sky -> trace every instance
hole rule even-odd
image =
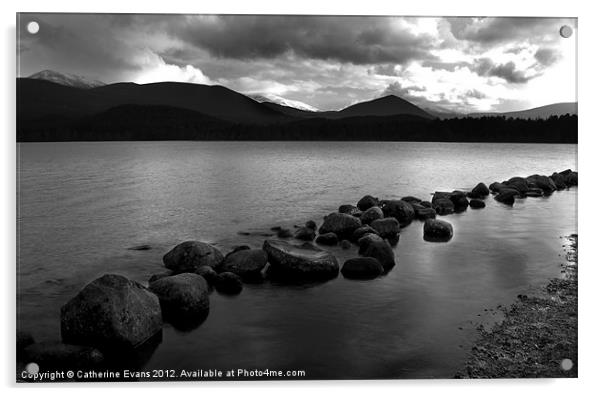
[[[355,103],[393,94],[429,110],[447,112],[515,111],[560,102],[576,102],[576,66],[577,20],[566,18],[458,18],[428,17],[179,15],[80,14],[21,14],[18,29],[18,77],[25,77],[45,69],[84,76],[107,83],[130,81],[138,83],[176,81],[225,86],[238,92],[297,101],[320,110],[338,110]],[[40,28],[36,34],[27,33],[26,25],[29,21],[37,21]],[[566,39],[558,31],[565,24],[573,28],[573,34]]]

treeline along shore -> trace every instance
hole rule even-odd
[[[67,116],[47,116],[35,119],[17,119],[17,142],[53,141],[152,141],[175,140],[224,141],[399,141],[454,142],[531,143],[577,143],[577,129],[578,119],[576,115],[553,116],[547,119],[525,119],[488,116],[477,118],[428,119],[410,115],[353,117],[338,119],[314,118],[266,124],[242,123],[233,123],[205,115],[191,110],[162,106],[122,105],[98,114],[75,118]]]
[[[143,366],[161,340],[163,323],[168,323],[185,332],[200,326],[210,313],[211,292],[238,296],[243,290],[245,283],[259,283],[269,280],[285,283],[318,283],[330,281],[340,275],[351,280],[369,280],[387,275],[396,265],[393,247],[399,241],[401,229],[416,221],[423,222],[423,239],[430,243],[446,243],[455,235],[452,224],[440,218],[469,210],[486,210],[486,199],[491,193],[499,204],[512,206],[524,199],[536,199],[578,185],[578,173],[568,169],[551,175],[516,176],[502,182],[478,183],[471,191],[434,192],[429,200],[408,195],[400,199],[382,200],[370,195],[363,196],[356,204],[343,203],[337,210],[323,217],[319,224],[313,220],[288,228],[274,227],[261,234],[267,238],[261,247],[237,246],[225,255],[215,246],[201,241],[185,241],[174,247],[162,257],[165,272],[150,275],[147,284],[142,284],[118,274],[106,274],[92,281],[62,306],[60,314],[61,340],[36,342],[27,329],[19,329],[17,335],[18,380],[35,380],[23,369],[28,362],[36,362],[42,370],[83,368],[98,369],[110,367],[134,368]],[[333,246],[345,249],[357,249],[357,256],[339,265]],[[132,250],[148,250],[153,246],[134,246]]]

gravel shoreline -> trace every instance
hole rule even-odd
[[[494,325],[488,332],[481,325],[478,329],[480,336],[474,346],[463,368],[455,374],[455,378],[556,378],[561,377],[574,378],[578,377],[577,352],[577,333],[578,311],[577,286],[578,236],[574,234],[568,237],[566,261],[562,266],[564,277],[552,279],[536,296],[519,295],[517,302],[501,311],[506,315],[502,322]]]

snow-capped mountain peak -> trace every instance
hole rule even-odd
[[[319,111],[318,109],[310,105],[300,101],[284,98],[275,94],[263,93],[248,94],[250,98],[260,103],[269,102],[284,106],[306,111],[315,112]]]
[[[28,77],[28,78],[44,80],[67,86],[86,89],[91,88],[107,85],[101,81],[89,79],[85,77],[77,75],[65,73],[60,73],[55,71],[49,70],[43,70]]]

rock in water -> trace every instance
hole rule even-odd
[[[379,207],[375,206],[370,208],[363,212],[363,213],[360,217],[362,224],[370,224],[375,220],[382,219],[384,216],[383,212]]]
[[[194,320],[198,318],[205,319],[210,307],[208,286],[203,276],[191,273],[183,273],[176,275],[160,279],[150,284],[149,289],[158,296],[164,318],[168,321],[174,321],[181,322]]]
[[[215,286],[216,290],[221,293],[226,294],[238,294],[242,291],[243,287],[242,281],[240,277],[234,273],[230,272],[223,272],[218,275],[216,279]]]
[[[338,213],[347,214],[356,217],[360,216],[363,212],[355,206],[354,205],[344,204],[346,205],[341,205],[338,209]]]
[[[447,241],[451,239],[453,235],[453,228],[451,224],[447,222],[442,220],[428,219],[425,223],[423,228],[424,236],[424,240],[428,241],[437,242],[443,242]]]
[[[91,282],[61,308],[61,330],[62,338],[65,343],[103,347],[136,347],[148,340],[162,330],[161,308],[157,296],[138,283],[119,275],[107,274]]]
[[[489,188],[492,192],[496,193],[500,191],[500,189],[504,188],[505,186],[504,184],[497,182],[495,182],[490,184]]]
[[[218,268],[218,272],[230,272],[235,274],[246,280],[256,280],[262,278],[262,271],[267,264],[267,253],[261,249],[250,249],[236,252],[227,256],[223,263]]]
[[[338,241],[338,236],[334,233],[331,232],[329,233],[319,235],[316,239],[316,243],[319,244],[331,246],[337,245]]]
[[[354,231],[362,225],[360,219],[351,215],[338,213],[331,213],[324,218],[324,222],[319,230],[320,234],[334,233],[341,239],[347,239],[352,237]]]
[[[537,175],[532,175],[526,178],[527,182],[531,185],[528,187],[534,187],[542,189],[545,195],[549,195],[557,189],[556,185],[555,185],[553,180],[547,176]]]
[[[25,348],[23,352],[25,362],[34,362],[39,365],[41,370],[46,371],[61,369],[90,369],[99,368],[104,361],[104,355],[97,349],[92,347],[66,344],[58,342],[42,342],[32,344]]]
[[[358,241],[359,245],[359,254],[365,257],[372,257],[379,261],[385,271],[389,271],[395,264],[394,253],[389,243],[377,235],[375,234],[367,234]]]
[[[454,205],[454,211],[456,212],[460,212],[465,210],[469,206],[469,202],[466,196],[466,193],[462,192],[463,191],[455,190],[457,191],[453,191],[450,195],[450,199]]]
[[[514,177],[505,182],[501,184],[503,184],[514,189],[519,192],[521,196],[525,194],[528,190],[529,189],[528,184],[526,179],[521,177]]]
[[[294,237],[297,239],[305,241],[311,241],[315,238],[316,234],[315,232],[315,228],[311,228],[306,226],[300,228],[295,232]]]
[[[484,201],[476,199],[471,199],[469,203],[470,207],[474,209],[486,208],[484,207],[486,206]]]
[[[410,224],[414,220],[415,216],[414,210],[411,204],[407,202],[400,200],[385,200],[380,202],[384,217],[392,217],[396,218],[400,225],[400,227],[404,227]]]
[[[430,218],[435,218],[437,213],[436,210],[430,207],[420,207],[414,206],[415,214],[416,218],[420,220],[424,220]]]
[[[175,274],[171,271],[165,271],[165,272],[153,274],[151,276],[148,280],[148,282],[149,284],[153,282],[162,278],[168,277],[173,275]]]
[[[317,231],[317,225],[315,221],[311,220],[310,220],[305,223],[305,227],[309,228],[315,231],[316,229]]]
[[[223,262],[224,258],[221,252],[216,248],[206,243],[195,241],[186,241],[176,246],[163,257],[164,266],[178,274],[188,272],[194,273],[199,268],[203,266],[208,266],[215,268]]]
[[[360,240],[363,236],[370,233],[375,234],[377,234],[376,230],[375,230],[371,227],[367,225],[365,225],[355,230],[352,236],[351,241],[356,242]]]
[[[218,274],[217,273],[214,269],[208,266],[203,266],[198,269],[195,273],[202,276],[209,285],[214,285],[216,279]]]
[[[288,229],[281,229],[277,231],[277,236],[280,238],[290,238],[293,236],[292,232]]]
[[[373,279],[382,274],[384,270],[381,264],[377,259],[370,257],[362,257],[360,258],[353,258],[346,261],[341,268],[341,273],[345,278],[354,279]]]
[[[378,199],[369,195],[366,195],[359,200],[357,204],[357,208],[359,208],[359,210],[364,211],[370,208],[378,205]]]
[[[448,198],[439,198],[437,199],[433,199],[432,204],[432,208],[435,209],[436,213],[437,214],[441,215],[445,215],[450,214],[454,212],[454,207],[455,207],[452,201]]]
[[[318,248],[309,243],[297,246],[282,241],[274,240],[265,240],[263,248],[268,255],[268,260],[270,264],[270,270],[277,276],[287,278],[294,280],[325,280],[333,278],[338,275],[339,267],[336,257],[331,253]]]
[[[489,189],[484,183],[480,182],[472,189],[471,193],[475,196],[484,197],[488,196],[490,192]]]
[[[347,240],[342,240],[340,243],[340,247],[345,250],[350,249],[352,246],[351,242]]]
[[[502,190],[495,196],[495,200],[497,201],[505,204],[511,206],[514,204],[515,200],[514,196],[518,194],[517,193],[516,190],[510,189],[504,189],[506,190]]]
[[[381,237],[385,239],[395,238],[400,232],[400,225],[396,218],[390,217],[386,217],[388,218],[374,220],[370,225],[377,233]]]
[[[549,177],[552,179],[558,190],[563,190],[567,188],[566,177],[563,175],[558,173],[554,173]]]

